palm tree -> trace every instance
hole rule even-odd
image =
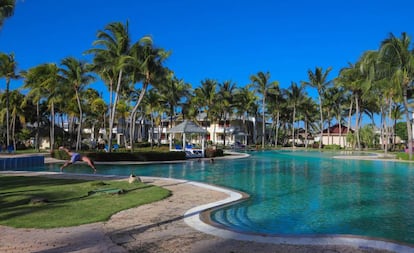
[[[348,128],[350,130],[351,118],[353,111],[353,102],[355,102],[355,119],[356,117],[355,126],[356,143],[354,140],[352,143],[354,148],[355,143],[360,150],[359,125],[360,106],[362,93],[362,83],[366,80],[361,73],[360,64],[358,63],[356,64],[351,64],[347,67],[340,70],[338,78],[336,80],[336,84],[340,87],[342,87],[351,92],[353,100],[350,104],[349,113]]]
[[[394,84],[402,90],[404,108],[406,119],[408,138],[409,159],[412,159],[413,150],[413,145],[412,140],[413,140],[411,123],[411,119],[409,111],[408,95],[408,91],[414,79],[414,58],[413,54],[412,49],[410,49],[411,44],[411,40],[406,33],[402,33],[400,38],[395,37],[392,33],[391,35],[381,43],[380,54],[383,60],[389,62],[393,71],[391,77]]]
[[[256,90],[262,97],[262,149],[264,149],[265,143],[265,127],[266,123],[265,119],[266,111],[266,98],[268,91],[269,87],[275,85],[279,82],[275,81],[273,82],[269,82],[270,80],[270,74],[269,72],[263,73],[264,72],[259,72],[255,75],[250,76],[250,79]]]
[[[217,87],[218,85],[216,80],[208,79],[205,80],[201,82],[201,86],[195,89],[194,91],[196,103],[199,107],[199,111],[203,111],[206,113],[206,117],[209,122],[210,120],[210,124],[214,124],[217,115],[215,110],[215,106],[217,99]],[[215,136],[215,129],[214,127],[212,141],[216,143]]]
[[[233,99],[234,105],[235,113],[241,118],[245,127],[244,131],[245,131],[246,134],[250,134],[255,135],[255,126],[253,129],[253,133],[250,132],[246,124],[246,119],[251,115],[255,115],[257,111],[257,102],[258,98],[255,94],[255,92],[251,90],[251,85],[247,85],[247,86],[239,88],[235,90],[234,101]]]
[[[81,134],[83,119],[83,114],[81,98],[81,94],[86,86],[94,80],[93,76],[89,74],[89,67],[87,63],[76,59],[72,57],[64,58],[61,63],[63,67],[60,70],[63,82],[71,87],[75,93],[75,96],[78,108],[79,116],[79,122],[77,132],[76,150],[79,150],[81,147]]]
[[[15,80],[19,78],[20,76],[16,73],[17,69],[17,62],[15,61],[14,54],[10,54],[0,53],[0,78],[5,78],[6,80],[6,88],[5,92],[6,100],[6,143],[8,147],[10,144],[10,127],[9,123],[10,117],[10,103],[9,99],[10,85],[11,80]]]
[[[169,108],[167,113],[170,117],[170,126],[172,126],[173,117],[176,113],[176,108],[180,106],[182,107],[182,101],[190,96],[191,86],[190,84],[184,82],[183,80],[176,77],[171,73],[164,84],[159,86],[158,89],[161,95],[161,99],[165,104]]]
[[[24,99],[24,95],[19,92],[20,91],[14,90],[9,95],[10,106],[11,112],[11,122],[10,126],[11,130],[11,138],[13,141],[13,146],[15,151],[16,149],[16,129],[19,122],[24,125],[25,123],[24,110],[23,111],[22,103]],[[19,119],[18,123],[17,121],[17,119]]]
[[[397,121],[401,119],[403,115],[402,107],[403,106],[399,104],[395,104],[393,105],[391,110],[390,117],[393,121],[392,133],[393,139],[393,149],[395,149],[396,135],[396,129]]]
[[[131,114],[131,121],[132,126],[130,129],[130,140],[131,148],[133,151],[133,134],[135,130],[135,120],[138,109],[150,84],[157,86],[166,80],[168,73],[167,69],[163,67],[164,61],[169,57],[170,53],[161,48],[154,47],[152,37],[145,36],[132,46],[131,50],[132,64],[133,68],[132,69],[132,82],[142,82],[142,85],[138,99],[133,107]]]
[[[162,101],[162,97],[156,89],[149,89],[145,96],[144,95],[143,104],[145,108],[145,113],[149,115],[150,115],[151,125],[151,134],[150,138],[151,142],[151,149],[153,148],[154,140],[154,133],[155,127],[154,125],[155,121],[156,113],[159,109],[161,107]],[[158,135],[160,134],[159,132]]]
[[[103,31],[98,31],[97,35],[98,39],[92,44],[96,47],[85,52],[94,55],[93,63],[94,62],[93,71],[97,72],[101,78],[108,86],[110,95],[109,108],[109,135],[108,142],[109,152],[112,148],[112,131],[115,119],[115,114],[118,101],[118,96],[121,90],[121,86],[126,82],[123,79],[123,74],[126,67],[130,62],[130,37],[128,29],[128,21],[125,25],[119,22],[116,22],[106,25]],[[116,87],[114,92],[113,86],[116,82]]]
[[[309,81],[302,82],[304,83],[302,84],[308,85],[312,87],[317,89],[318,95],[319,104],[320,116],[320,135],[319,150],[322,146],[322,141],[323,125],[324,121],[323,114],[323,97],[324,91],[326,88],[331,82],[327,80],[327,78],[329,74],[332,69],[331,67],[328,67],[325,73],[321,67],[316,67],[314,73],[310,70],[308,70],[308,77]]]
[[[42,80],[41,84],[41,88],[45,95],[47,100],[47,106],[50,113],[50,147],[53,152],[55,141],[55,105],[61,102],[64,96],[67,96],[67,93],[62,91],[61,78],[59,75],[59,69],[57,65],[53,63],[49,64],[45,64],[42,73],[41,80]]]
[[[221,115],[223,116],[224,122],[224,131],[223,133],[224,137],[223,141],[223,145],[226,146],[226,124],[228,117],[232,114],[231,112],[233,105],[233,100],[234,92],[236,88],[236,84],[231,82],[232,81],[226,81],[224,82],[219,84],[218,99],[219,97],[218,102],[222,111]]]
[[[275,129],[275,135],[274,139],[275,147],[277,147],[279,135],[280,122],[280,118],[281,112],[283,107],[286,102],[285,98],[283,97],[283,93],[280,89],[278,85],[274,85],[274,87],[270,87],[269,89],[267,101],[267,110],[269,111],[272,118],[272,124]]]
[[[39,141],[40,121],[41,123],[40,116],[40,103],[42,99],[47,98],[43,87],[41,86],[44,81],[44,72],[48,66],[44,64],[42,65],[36,66],[23,73],[24,78],[24,82],[23,89],[29,89],[28,93],[24,100],[24,104],[30,102],[28,101],[33,101],[36,105],[36,126],[35,145],[35,149],[39,152]]]
[[[0,0],[0,28],[3,26],[5,19],[10,17],[13,15],[15,7],[15,0]]]
[[[318,106],[314,100],[310,97],[308,96],[304,98],[304,100],[299,104],[298,111],[301,113],[305,128],[305,148],[309,147],[308,146],[308,135],[309,131],[312,126],[312,122],[313,122],[317,121],[318,115]]]
[[[293,110],[292,119],[292,147],[295,147],[295,140],[296,142],[295,135],[295,125],[297,108],[305,101],[306,96],[304,93],[304,85],[302,85],[298,86],[296,82],[291,82],[291,86],[287,89],[285,90],[285,94],[288,107],[289,107]]]

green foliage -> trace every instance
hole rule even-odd
[[[324,145],[324,147],[322,148],[332,150],[337,150],[341,149],[341,146],[336,144],[332,144],[328,145]]]
[[[378,141],[379,138],[378,137],[375,133],[374,128],[372,125],[366,125],[360,129],[360,136],[361,144],[366,148],[373,148]]]
[[[403,140],[407,141],[408,139],[407,126],[406,122],[398,122],[396,125],[395,130],[395,134],[401,138],[401,140]]]
[[[0,194],[1,198],[0,205],[0,224],[8,226],[26,228],[47,228],[73,226],[95,222],[108,220],[113,214],[125,209],[153,202],[167,197],[171,194],[168,190],[158,187],[141,183],[130,184],[126,181],[93,181],[61,179],[56,179],[41,177],[0,176]],[[115,189],[121,189],[122,194],[105,194],[105,189]],[[87,194],[89,193],[103,190],[103,194]]]
[[[402,153],[397,153],[396,155],[396,159],[401,160],[409,161],[409,154],[404,152],[400,152]],[[414,161],[414,157],[413,156],[412,161]]]

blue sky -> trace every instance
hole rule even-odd
[[[180,78],[196,87],[206,78],[215,79],[220,82],[231,80],[240,87],[249,83],[249,76],[260,71],[270,71],[272,81],[279,81],[281,87],[287,88],[292,81],[299,82],[307,79],[307,70],[319,66],[324,68],[333,67],[330,78],[334,78],[340,69],[357,60],[364,51],[378,49],[381,42],[391,32],[398,36],[404,31],[414,37],[414,24],[412,16],[414,9],[414,0],[386,0],[349,0],[345,1],[321,0],[308,1],[300,0],[285,1],[259,0],[252,1],[216,0],[153,0],[149,1],[135,0],[17,0],[14,16],[6,21],[0,33],[0,52],[14,53],[20,70],[26,70],[34,66],[48,62],[59,62],[65,57],[72,56],[82,59],[87,57],[82,52],[91,48],[97,32],[113,21],[129,22],[130,33],[134,42],[145,35],[151,35],[156,45],[173,52],[166,64]],[[91,86],[105,93],[106,88],[98,82]],[[21,82],[13,82],[11,88],[20,86]],[[4,89],[4,81],[0,79],[0,89]]]

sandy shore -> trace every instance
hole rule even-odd
[[[368,247],[329,245],[317,246],[264,243],[227,239],[201,232],[187,225],[184,221],[184,214],[190,209],[200,205],[225,199],[229,196],[224,193],[195,185],[190,182],[158,178],[143,178],[145,183],[161,186],[173,192],[172,196],[162,201],[126,210],[113,215],[109,221],[90,224],[73,227],[52,229],[18,229],[0,226],[0,252],[41,252],[45,253],[60,252],[114,252],[177,253],[205,253],[209,252],[214,253],[281,252],[322,252],[326,253],[335,252],[393,252]],[[61,174],[57,173],[47,176],[71,178],[93,178],[102,180],[102,176]],[[29,173],[27,175],[37,175],[43,173]]]

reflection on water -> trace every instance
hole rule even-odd
[[[332,152],[274,151],[253,152],[251,158],[231,160],[218,160],[214,163],[193,161],[175,164],[145,165],[98,165],[98,173],[105,174],[128,175],[132,172],[141,176],[168,177],[198,181],[229,187],[249,193],[252,197],[244,202],[214,212],[212,218],[218,222],[237,230],[249,232],[276,234],[344,234],[363,235],[390,239],[408,243],[414,243],[414,174],[413,164],[384,161],[373,161],[345,160],[331,158],[339,153]],[[67,168],[66,172],[77,173],[91,173],[90,167],[81,165],[75,165]],[[58,171],[58,165],[48,165],[45,170]]]

